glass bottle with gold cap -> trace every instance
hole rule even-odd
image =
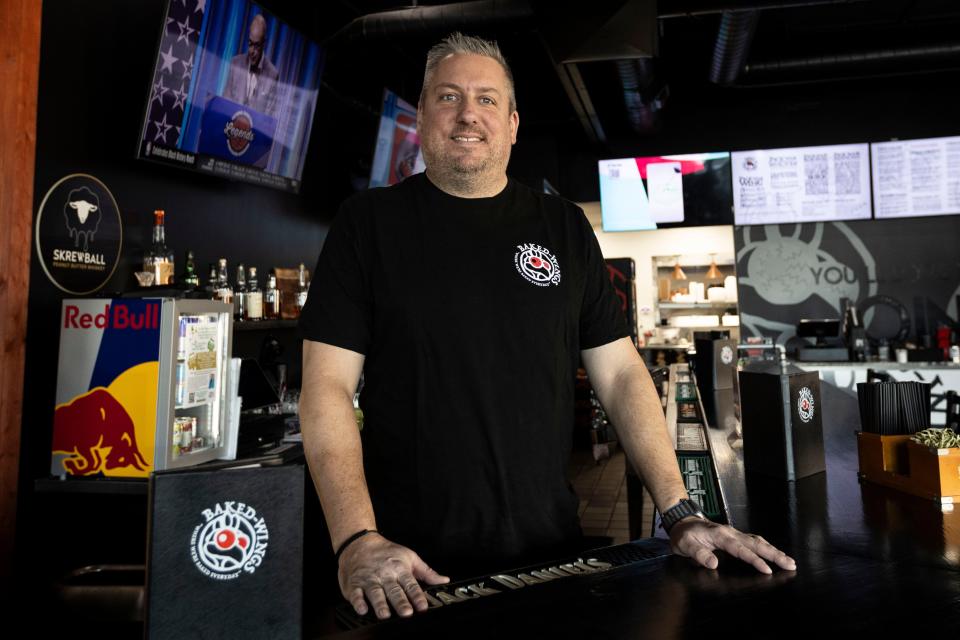
[[[173,283],[174,273],[174,253],[165,245],[165,232],[164,228],[165,212],[161,210],[155,210],[152,243],[145,253],[143,263],[143,270],[154,274],[154,285],[168,285]]]

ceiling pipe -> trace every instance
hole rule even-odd
[[[533,18],[534,12],[529,3],[523,0],[479,0],[475,1],[401,9],[375,13],[359,16],[328,38],[324,44],[330,46],[357,40],[369,40],[397,36],[421,36],[432,35],[441,30],[453,30],[467,28],[475,29],[494,24],[521,21]]]
[[[899,61],[944,58],[960,55],[960,44],[882,50],[769,61],[750,64],[744,68],[744,76],[766,73],[820,69],[850,65],[865,65]]]
[[[762,2],[726,3],[722,6],[712,6],[676,11],[666,11],[658,14],[658,19],[672,19],[721,14],[727,12],[775,10],[812,7],[812,6],[850,4],[865,2],[870,0],[798,0],[788,1],[779,0],[772,2]]]

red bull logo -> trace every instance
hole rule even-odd
[[[67,455],[62,463],[64,471],[76,476],[89,475],[121,468],[131,468],[145,475],[149,465],[137,445],[135,425],[127,411],[107,389],[101,387],[56,408],[54,419],[53,453]]]
[[[148,304],[143,312],[132,312],[127,306],[105,304],[103,313],[85,313],[76,305],[69,304],[64,307],[63,318],[63,329],[88,329],[92,328],[103,329],[109,328],[123,330],[151,330],[159,328],[159,304]]]

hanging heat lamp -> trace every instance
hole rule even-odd
[[[672,280],[686,280],[687,276],[681,268],[679,264],[679,256],[676,256],[676,262],[672,274]]]
[[[711,261],[709,269],[705,277],[709,280],[722,280],[724,276],[720,270],[719,270],[715,260],[715,254],[711,254]]]

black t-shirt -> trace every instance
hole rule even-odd
[[[575,377],[580,352],[630,335],[594,234],[581,209],[563,199],[534,191],[511,180],[501,193],[491,198],[463,199],[444,193],[421,173],[393,187],[368,190],[346,200],[325,241],[300,321],[303,337],[365,354],[364,383],[360,401],[365,418],[362,440],[366,476],[379,530],[391,540],[410,546],[439,571],[453,571],[452,567],[499,568],[534,558],[551,559],[579,537],[578,502],[565,474],[571,451]],[[486,558],[485,564],[469,564],[471,558]]]

